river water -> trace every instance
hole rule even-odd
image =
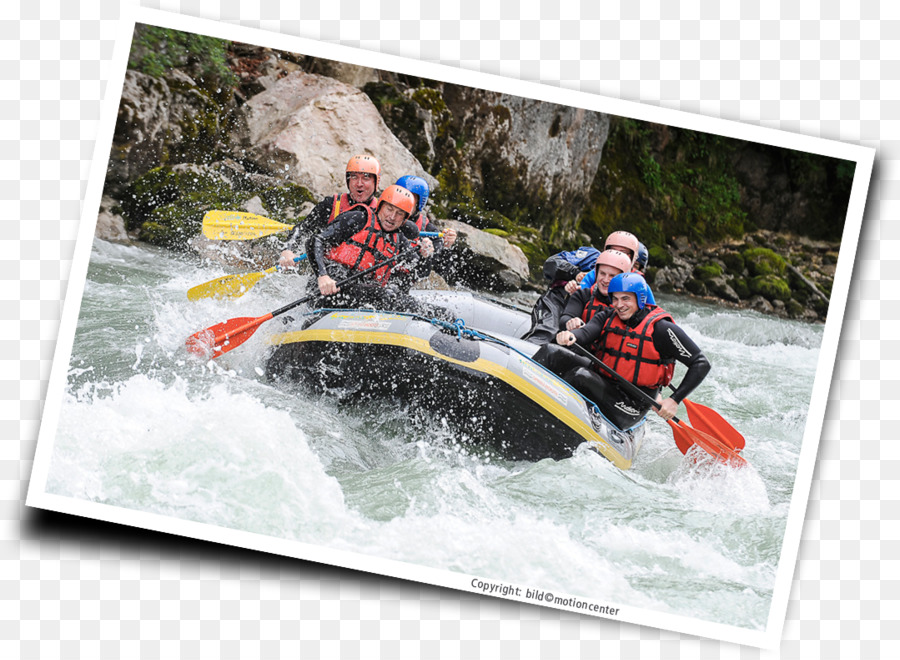
[[[716,409],[747,437],[744,455],[754,469],[736,470],[678,452],[668,426],[651,414],[646,439],[631,471],[623,472],[584,447],[564,461],[505,462],[471,450],[436,411],[432,419],[415,419],[395,408],[338,405],[334,398],[278,388],[264,379],[265,335],[283,328],[279,318],[268,322],[243,346],[209,363],[188,356],[183,345],[189,334],[230,318],[262,315],[304,295],[300,276],[276,274],[237,300],[188,302],[186,290],[228,272],[162,250],[95,241],[46,491],[126,508],[489,578],[542,589],[757,630],[766,626],[823,328],[659,295],[658,300],[708,354],[714,369],[691,399]]]

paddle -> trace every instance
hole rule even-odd
[[[691,445],[696,444],[712,455],[727,463],[731,463],[737,466],[742,466],[747,464],[746,460],[739,456],[736,450],[732,449],[716,438],[697,429],[692,428],[674,416],[672,419],[667,421],[672,429],[676,445],[683,454],[687,452]],[[657,409],[661,407],[659,403],[601,361],[589,351],[577,344],[572,344],[600,367],[613,376],[632,396],[645,401]]]
[[[683,399],[691,423],[700,430],[719,439],[725,444],[735,450],[742,450],[747,444],[742,434],[729,423],[715,410],[687,399]],[[670,384],[670,389],[675,390]]]
[[[205,214],[202,224],[202,232],[205,237],[214,240],[250,240],[293,229],[293,225],[288,225],[253,213],[234,211],[211,210]],[[432,238],[443,236],[443,232],[420,232],[417,236]]]
[[[205,214],[202,225],[202,233],[207,238],[215,240],[246,240],[258,238],[293,229],[293,225],[284,224],[256,214],[247,212],[212,210]]]
[[[215,358],[239,346],[251,337],[262,323],[320,296],[320,292],[316,291],[277,310],[256,318],[248,317],[235,318],[215,325],[193,334],[186,340],[186,349],[191,353],[201,356]],[[398,259],[412,252],[415,248],[408,248],[401,252],[366,269],[358,272],[336,283],[339,288]]]
[[[224,298],[228,297],[235,298],[242,296],[260,280],[273,273],[282,271],[282,267],[277,264],[267,270],[239,275],[226,275],[189,289],[187,293],[188,299],[194,301],[204,298]],[[303,261],[308,255],[304,254],[294,258],[294,262]]]

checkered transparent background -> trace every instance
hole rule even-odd
[[[900,657],[898,547],[898,381],[890,371],[900,358],[896,335],[900,314],[898,243],[900,239],[900,48],[900,5],[892,2],[827,3],[595,2],[488,3],[312,2],[144,2],[146,6],[455,66],[876,147],[878,154],[783,637],[775,653],[325,567],[26,509],[24,501],[87,177],[119,19],[119,3],[109,0],[61,3],[14,0],[0,5],[0,209],[0,329],[0,658],[95,657],[601,657],[850,658]]]

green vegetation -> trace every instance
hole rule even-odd
[[[200,233],[203,217],[208,210],[242,210],[245,202],[254,197],[259,197],[267,211],[268,218],[291,224],[296,220],[292,215],[302,203],[315,200],[306,188],[295,184],[273,187],[233,186],[215,173],[196,166],[182,166],[177,170],[167,167],[157,167],[133,182],[122,203],[124,219],[129,230],[140,229],[140,240],[169,248],[184,249],[188,241]]]
[[[226,63],[226,53],[230,42],[211,37],[160,27],[138,24],[135,31],[129,63],[130,68],[155,77],[163,77],[170,69],[181,69],[188,73],[202,89],[206,90],[213,96],[219,98],[223,95],[230,95],[232,86],[236,84],[237,78]]]
[[[591,234],[605,235],[617,229],[626,229],[638,235],[648,247],[656,246],[665,250],[669,237],[683,235],[702,243],[731,236],[741,236],[748,226],[747,215],[741,206],[741,189],[729,161],[738,141],[713,135],[612,116],[610,133],[588,206],[582,214],[581,228]]]

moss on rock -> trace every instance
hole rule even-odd
[[[763,247],[753,247],[744,251],[742,255],[750,275],[754,277],[770,275],[780,276],[784,274],[786,269],[786,264],[785,260],[771,249]]]
[[[653,245],[648,249],[650,262],[659,267],[665,267],[671,265],[673,259],[669,250],[664,247]]]
[[[786,302],[791,299],[791,290],[787,282],[781,278],[773,274],[757,275],[749,280],[748,285],[751,293],[760,295],[770,301],[779,300]]]
[[[243,210],[243,203],[258,195],[273,219],[289,222],[295,219],[286,215],[304,203],[314,201],[312,194],[304,187],[294,184],[279,187],[247,186],[236,190],[220,175],[200,166],[182,166],[176,169],[165,167],[156,168],[133,182],[122,203],[126,226],[130,229],[139,229],[139,239],[153,244],[181,250],[186,249],[189,241],[201,231],[203,216],[210,210]]]
[[[694,277],[702,281],[706,282],[722,275],[723,271],[721,266],[717,263],[715,262],[707,264],[695,266],[693,273]]]

